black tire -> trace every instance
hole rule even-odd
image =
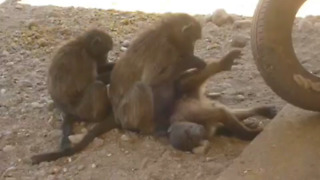
[[[251,45],[253,54],[257,67],[268,86],[278,95],[287,102],[304,109],[315,111],[320,111],[320,78],[305,70],[298,60],[294,51],[291,34],[294,20],[297,12],[301,6],[306,0],[260,0],[255,12],[251,32]]]

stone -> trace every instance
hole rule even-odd
[[[236,35],[235,35],[232,37],[231,44],[232,47],[241,48],[245,47],[246,46],[248,41],[249,41],[249,37],[248,37],[244,35],[238,34]]]
[[[220,9],[216,10],[212,15],[211,18],[211,22],[212,22],[218,26],[223,26],[221,25],[229,24],[233,23],[234,20],[233,19],[224,9]]]
[[[14,150],[15,148],[15,146],[11,145],[7,145],[3,147],[2,151],[5,152],[10,152]]]
[[[235,29],[247,29],[251,27],[252,21],[250,20],[238,20],[234,22],[233,27]]]

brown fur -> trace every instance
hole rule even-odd
[[[158,23],[151,28],[145,31],[135,39],[121,59],[117,63],[114,68],[111,75],[110,90],[110,97],[116,122],[126,129],[137,131],[144,133],[152,133],[163,130],[166,131],[169,125],[169,120],[174,102],[174,83],[178,76],[187,69],[194,68],[202,69],[205,65],[204,61],[194,56],[194,44],[201,36],[201,28],[199,23],[193,18],[186,14],[179,13],[175,14],[168,14]]]
[[[201,141],[207,138],[212,127],[222,124],[229,130],[239,137],[248,140],[252,139],[263,130],[261,128],[251,129],[245,126],[241,121],[249,117],[256,115],[260,115],[269,118],[273,118],[276,114],[276,109],[272,106],[262,106],[243,109],[238,109],[232,110],[221,104],[215,102],[213,103],[206,100],[201,93],[201,87],[208,78],[219,72],[231,69],[234,59],[238,58],[242,55],[240,50],[234,50],[230,52],[218,62],[214,62],[208,65],[202,70],[195,71],[182,76],[177,82],[177,86],[176,88],[177,92],[175,109],[170,119],[172,125],[169,129],[169,142],[176,148],[182,150],[189,151],[200,145]]]
[[[42,154],[31,157],[33,163],[39,163],[43,161],[51,161],[61,157],[71,155],[83,149],[97,136],[115,127],[116,127],[112,117],[111,106],[109,99],[106,85],[110,80],[110,73],[113,68],[114,64],[107,63],[106,60],[108,53],[112,48],[113,44],[111,37],[106,33],[99,30],[94,29],[85,33],[81,36],[69,42],[61,47],[56,53],[53,58],[49,69],[48,78],[48,90],[56,106],[62,111],[63,117],[63,122],[62,126],[63,136],[61,142],[61,150],[56,152]],[[68,137],[72,132],[72,125],[74,121],[99,122],[92,130],[91,129],[80,143],[72,147]]]

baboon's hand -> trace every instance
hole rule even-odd
[[[237,49],[233,49],[235,50],[231,50],[220,62],[220,63],[222,70],[231,70],[231,67],[235,64],[234,61],[236,59],[241,57],[242,55],[242,54],[241,50]]]

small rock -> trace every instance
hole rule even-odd
[[[215,99],[221,96],[221,93],[211,92],[210,93],[206,93],[206,96],[210,98]]]
[[[81,133],[83,134],[87,134],[88,132],[88,130],[84,127],[82,128],[81,129]]]
[[[19,10],[23,9],[23,6],[19,4],[18,4],[14,7]]]
[[[124,141],[130,141],[131,139],[127,134],[123,134],[121,137],[121,140]]]
[[[14,65],[14,62],[10,61],[12,62],[7,62],[6,64],[7,66],[11,66]]]
[[[107,157],[111,157],[112,155],[113,154],[109,153],[108,152]]]
[[[202,28],[203,34],[210,33],[212,33],[218,30],[218,26],[215,24],[211,22],[209,22]]]
[[[6,89],[2,89],[0,90],[1,94],[5,94],[6,93]]]
[[[91,168],[96,168],[97,166],[97,165],[93,163],[91,166]]]
[[[56,166],[52,168],[50,172],[52,174],[56,174],[60,173],[62,168],[58,166]]]
[[[46,39],[42,38],[40,39],[39,39],[38,43],[40,47],[43,47],[48,46],[49,43]],[[46,59],[41,59],[44,60]]]
[[[43,108],[44,105],[39,103],[40,102],[32,102],[31,105],[33,108]]]
[[[232,37],[231,44],[232,47],[242,48],[246,46],[249,39],[249,37],[246,37],[248,36],[237,34],[239,35],[235,35]]]
[[[93,142],[93,145],[96,147],[100,147],[104,144],[104,140],[100,138],[96,137]]]
[[[252,23],[252,21],[250,20],[237,20],[239,21],[235,21],[233,27],[235,29],[243,29],[250,28]]]
[[[74,134],[76,135],[71,135],[68,137],[72,144],[76,144],[80,142],[83,138],[85,135],[86,134]]]
[[[82,170],[86,167],[84,165],[80,165],[76,168],[80,171]]]
[[[213,157],[206,157],[206,160],[204,161],[208,162],[215,161],[217,159]]]
[[[5,145],[7,146],[3,147],[2,151],[5,152],[10,152],[14,150],[15,148],[15,146],[9,145]]]
[[[49,176],[45,179],[48,180],[56,180],[56,176],[54,175],[47,175]]]
[[[120,51],[124,52],[128,49],[127,48],[122,46],[120,49]]]
[[[65,173],[68,171],[67,168],[63,168],[62,171]]]
[[[23,80],[21,81],[20,82],[23,87],[32,87],[33,85],[30,81],[26,80]]]
[[[307,19],[303,19],[299,21],[298,26],[298,30],[301,31],[307,31],[313,28],[313,27],[312,23],[308,20]]]
[[[29,28],[30,30],[38,27],[39,26],[37,22],[33,21],[30,21],[27,26],[28,26],[28,30]]]
[[[130,44],[130,41],[128,40],[124,40],[122,44],[123,47],[128,48]]]
[[[225,24],[233,23],[234,20],[233,19],[224,9],[219,9],[217,10],[212,14],[211,21],[212,22],[218,26],[221,26]]]
[[[8,51],[4,50],[3,49],[2,55],[6,56],[10,55]]]
[[[239,101],[243,101],[245,98],[242,94],[238,94],[237,97],[237,98]]]
[[[16,180],[16,178],[12,177],[7,177],[3,180]]]
[[[206,154],[209,148],[209,141],[205,140],[201,142],[201,146],[200,146],[193,148],[192,152],[196,154],[200,154],[201,155]]]

